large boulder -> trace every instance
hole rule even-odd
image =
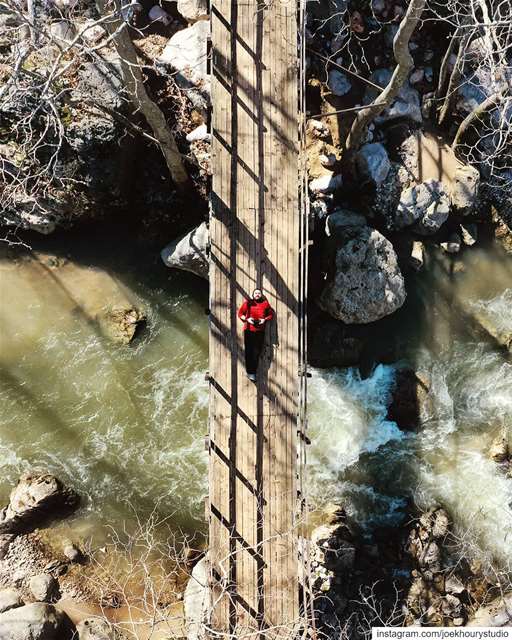
[[[416,224],[415,231],[423,235],[436,233],[449,217],[450,209],[450,202],[449,197],[440,181],[431,179],[403,190],[393,220],[393,228],[400,229]]]
[[[471,212],[477,203],[479,190],[480,175],[477,169],[469,165],[465,165],[456,170],[450,194],[451,202],[454,208],[463,213]]]
[[[184,236],[174,241],[165,247],[161,252],[161,257],[165,265],[172,268],[176,268],[188,271],[207,279],[208,277],[208,266],[207,249],[209,241],[209,233],[206,223],[202,223],[201,225]]]
[[[328,241],[333,263],[329,268],[331,275],[318,300],[319,306],[333,317],[347,324],[364,324],[372,322],[391,314],[403,305],[406,295],[404,280],[399,268],[396,254],[391,243],[378,231],[364,224],[357,225],[357,220],[343,212],[330,215],[326,226],[337,229]]]
[[[58,611],[51,605],[43,603],[32,603],[0,614],[0,639],[5,640],[66,640],[71,639],[70,623],[64,613]]]
[[[23,606],[23,600],[20,593],[17,589],[9,588],[0,591],[0,614],[13,609]]]
[[[405,81],[393,103],[382,112],[375,120],[375,124],[382,124],[402,119],[420,123],[422,122],[422,117],[420,99],[418,91],[410,86],[409,82]],[[389,82],[393,73],[391,69],[383,68],[374,71],[371,75],[371,80],[376,84],[384,88]],[[365,104],[369,104],[374,101],[378,94],[378,90],[369,86],[365,92],[363,100]]]
[[[208,16],[208,0],[177,0],[177,8],[179,13],[189,22],[194,22]]]
[[[352,86],[349,79],[348,79],[347,75],[336,69],[329,71],[328,82],[328,86],[332,93],[337,96],[343,96],[351,90]]]
[[[387,152],[384,146],[380,143],[370,143],[362,146],[358,152],[356,158],[356,169],[358,179],[363,183],[369,183],[375,185],[381,184],[387,177],[391,167]]]
[[[209,21],[201,20],[191,26],[178,32],[172,36],[156,63],[172,69],[176,72],[174,77],[179,85],[184,90],[194,106],[206,115],[210,99],[210,79],[207,68],[208,50],[208,40],[210,36],[210,28]]]
[[[65,485],[54,476],[47,474],[28,473],[21,476],[16,487],[12,490],[9,505],[0,512],[0,534],[18,534],[39,526],[50,518],[69,514],[78,507],[80,500],[75,491]]]

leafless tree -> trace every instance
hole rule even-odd
[[[0,129],[4,143],[0,149],[0,209],[5,220],[30,226],[35,220],[43,232],[45,223],[51,229],[53,213],[68,200],[70,190],[81,181],[77,175],[63,174],[61,164],[68,140],[66,128],[76,109],[85,109],[118,121],[128,134],[143,136],[161,149],[171,177],[177,189],[184,189],[188,182],[188,176],[172,130],[163,112],[150,95],[145,83],[142,64],[132,43],[126,8],[117,0],[99,0],[99,10],[95,12],[90,5],[85,10],[74,3],[43,0],[0,0],[4,49],[1,62],[0,110],[3,122]],[[109,69],[115,76],[115,56],[120,60],[123,81],[119,91],[119,99],[124,106],[123,110],[109,108],[108,104],[85,95],[80,97],[79,104],[73,101],[73,92],[77,82],[77,74],[83,64],[89,62]],[[141,124],[140,113],[146,122]]]

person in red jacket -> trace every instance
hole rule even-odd
[[[238,312],[238,316],[244,324],[244,336],[245,358],[247,376],[251,381],[255,382],[258,363],[264,345],[265,327],[266,323],[274,318],[274,313],[269,303],[260,289],[255,289],[252,294],[251,298],[243,302]]]

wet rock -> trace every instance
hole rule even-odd
[[[333,236],[329,244],[333,258],[331,268],[331,275],[318,300],[319,306],[333,317],[349,324],[363,324],[372,322],[392,313],[402,306],[406,297],[405,284],[399,268],[396,254],[391,244],[380,232],[365,225],[350,228],[349,240],[338,240],[339,236]]]
[[[59,585],[56,579],[51,575],[43,573],[31,577],[29,584],[30,591],[35,600],[41,602],[46,602],[50,603],[55,602],[59,599],[60,595]]]
[[[450,194],[451,204],[457,210],[465,214],[470,212],[475,206],[478,199],[480,176],[478,170],[473,167],[467,165],[457,169],[454,178]]]
[[[496,437],[493,441],[489,450],[489,455],[495,462],[502,463],[507,462],[510,458],[510,451],[506,435],[502,433]]]
[[[430,388],[430,381],[427,375],[422,372],[417,372],[411,369],[403,369],[396,372],[395,382],[387,415],[387,419],[395,422],[400,429],[409,430],[417,430],[421,422],[421,416],[425,415],[430,398],[429,394]]]
[[[132,306],[124,306],[111,308],[107,310],[102,319],[102,327],[108,337],[115,342],[122,344],[129,344],[134,338],[138,330],[144,326],[146,322],[146,316],[144,312]]]
[[[70,624],[65,614],[57,610],[51,605],[44,603],[32,603],[0,614],[0,638],[7,640],[71,640]]]
[[[334,69],[329,72],[328,81],[328,86],[330,90],[334,95],[339,96],[344,96],[351,90],[352,86],[349,79],[345,74],[338,70]]]
[[[80,500],[78,495],[70,488],[64,485],[56,477],[49,474],[28,474],[23,475],[11,493],[9,505],[0,512],[0,534],[16,534],[30,530],[42,524],[48,519],[69,514],[78,507]]]
[[[394,217],[393,224],[394,228],[401,229],[416,223],[415,229],[418,233],[426,235],[437,232],[448,218],[450,211],[450,205],[449,198],[441,182],[437,180],[428,180],[403,191]]]
[[[446,253],[451,254],[455,254],[460,252],[462,241],[460,234],[454,231],[449,237],[448,241],[440,243],[441,249]]]
[[[410,120],[418,123],[422,123],[422,115],[420,105],[420,97],[418,91],[411,86],[407,80],[401,87],[397,97],[392,104],[381,113],[375,120],[375,124],[382,124],[401,119]],[[376,84],[384,88],[389,82],[393,73],[391,69],[383,68],[373,72],[370,79]],[[378,94],[378,91],[372,87],[368,87],[364,95],[364,103],[368,104],[374,101]]]
[[[177,5],[178,12],[189,22],[194,22],[208,16],[208,0],[178,0]]]
[[[328,173],[316,178],[309,183],[309,187],[312,193],[319,194],[323,194],[332,193],[340,187],[342,183],[342,178],[341,174],[336,175],[332,173]]]
[[[161,252],[161,257],[165,265],[172,268],[182,269],[191,272],[204,278],[208,278],[208,267],[207,248],[209,241],[209,233],[206,223],[202,223],[201,225],[184,236],[174,241],[165,247]]]
[[[356,169],[358,179],[365,183],[369,183],[375,185],[381,184],[387,177],[391,167],[387,152],[384,146],[380,143],[372,143],[363,145],[356,155]]]
[[[100,618],[88,618],[81,621],[77,626],[78,640],[125,640],[125,636],[107,621]]]
[[[318,326],[312,329],[309,335],[308,354],[308,361],[312,366],[324,368],[337,366],[342,367],[356,366],[360,362],[364,347],[364,341],[357,337],[348,335],[345,327],[342,323],[333,320],[320,323]]]
[[[0,614],[13,609],[23,606],[24,603],[20,591],[11,587],[10,589],[6,589],[0,590]]]

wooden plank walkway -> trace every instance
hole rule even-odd
[[[212,0],[212,33],[213,173],[210,270],[210,326],[209,549],[214,603],[213,629],[240,637],[258,630],[271,637],[286,637],[299,618],[299,599],[297,542],[297,434],[299,346],[298,321],[299,256],[297,42],[297,0]],[[277,315],[267,328],[265,350],[260,364],[256,386],[245,377],[242,326],[236,315],[239,306],[255,287],[262,287]]]

